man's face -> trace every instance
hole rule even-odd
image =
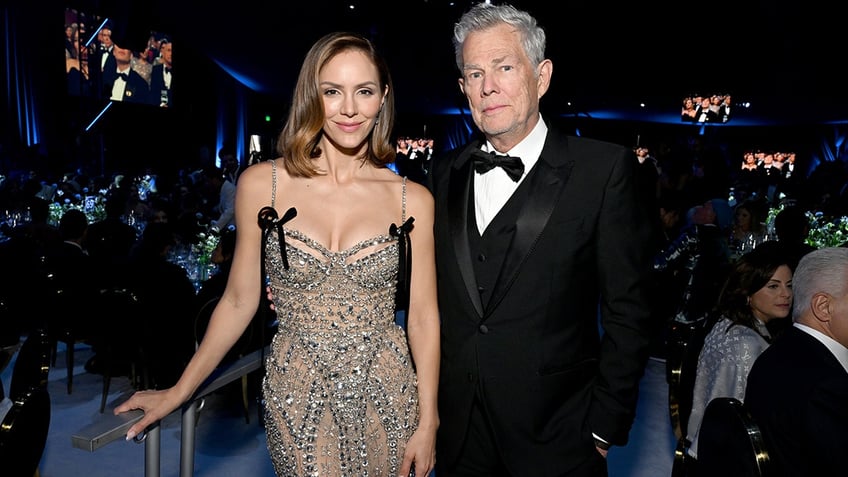
[[[458,84],[468,100],[473,119],[482,132],[497,146],[502,145],[511,148],[527,135],[536,123],[539,111],[539,100],[548,88],[553,65],[547,59],[539,65],[533,65],[522,47],[520,34],[505,24],[469,34],[463,46],[463,72]]]
[[[229,172],[235,171],[238,167],[238,161],[236,157],[230,154],[226,154],[221,157],[221,168],[226,171],[231,171]]]
[[[98,40],[104,47],[109,48],[113,46],[112,38],[111,37],[112,33],[111,29],[107,28],[102,28],[98,33]]]
[[[132,58],[132,52],[128,49],[123,48],[118,45],[115,45],[113,51],[113,55],[115,58],[117,63],[121,65],[126,65],[130,63]]]
[[[169,41],[161,46],[160,51],[162,58],[165,64],[171,65],[172,61],[172,45]]]

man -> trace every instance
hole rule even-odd
[[[460,89],[466,96],[475,123],[484,136],[435,159],[429,182],[435,197],[439,305],[442,321],[442,353],[439,393],[440,422],[437,461],[439,477],[468,476],[607,476],[605,456],[609,445],[626,444],[650,342],[650,313],[647,296],[652,248],[650,221],[635,179],[637,161],[631,149],[595,140],[566,136],[540,117],[539,101],[550,85],[553,63],[544,57],[545,35],[532,16],[511,6],[482,3],[473,6],[455,26],[454,35]],[[476,156],[483,151],[519,156],[521,161],[488,170],[484,161],[475,172]],[[598,313],[604,333],[599,336]]]
[[[114,50],[114,44],[112,38],[112,24],[107,22],[95,35],[96,40],[91,42],[91,44],[88,55],[88,71],[93,91],[97,98],[102,97],[109,98],[111,91],[105,89],[108,73],[116,69],[116,64],[113,52]]]
[[[848,370],[848,248],[836,247],[815,250],[802,257],[793,277],[793,326],[785,331],[755,362],[749,374],[744,403],[760,427],[772,465],[772,472],[777,476],[811,476],[844,475],[844,452],[848,447]]]
[[[113,101],[119,101],[129,103],[147,103],[149,96],[149,86],[146,80],[137,72],[132,67],[132,57],[133,53],[128,49],[115,44],[112,51],[115,61],[115,68],[110,70],[104,70],[103,74],[104,82],[104,95],[108,97]]]
[[[160,42],[159,51],[161,55],[161,63],[155,64],[152,68],[151,72],[150,93],[149,103],[161,107],[170,107],[172,99],[171,89],[172,73],[172,42],[164,37]]]
[[[210,182],[211,191],[217,193],[218,197],[218,201],[214,208],[213,212],[217,212],[217,217],[210,222],[214,230],[221,231],[228,229],[231,226],[235,226],[234,214],[235,210],[236,184],[239,171],[239,162],[236,156],[235,150],[228,146],[224,146],[219,151],[219,155],[221,167],[220,169],[215,168],[210,170],[207,176]]]

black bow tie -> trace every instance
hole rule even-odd
[[[501,167],[514,182],[518,182],[524,171],[524,165],[519,157],[504,155],[499,155],[491,152],[487,152],[478,149],[472,152],[476,173],[484,174],[496,167]]]
[[[166,73],[170,74],[172,70],[173,69],[169,67],[165,67],[164,69]]]
[[[128,81],[128,74],[126,73],[118,73],[118,75],[117,76],[125,81]]]

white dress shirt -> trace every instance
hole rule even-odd
[[[475,208],[476,221],[479,233],[482,235],[488,225],[516,190],[537,161],[543,148],[548,129],[541,117],[529,135],[509,151],[507,151],[507,155],[519,157],[524,165],[524,172],[518,182],[513,181],[502,168],[496,167],[485,174],[475,173],[474,182]],[[488,140],[482,150],[500,154]]]
[[[106,49],[101,52],[101,72],[104,69],[107,61],[108,56],[112,54],[112,49],[111,47],[107,49]]]
[[[109,99],[116,101],[122,101],[127,84],[127,81],[120,76],[117,76],[113,84],[111,98]],[[119,74],[123,73],[129,75],[131,68],[127,68],[125,71],[117,70]]]

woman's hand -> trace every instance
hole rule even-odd
[[[270,303],[269,306],[271,310],[271,311],[275,311],[275,307],[274,303],[273,294],[270,285],[266,285],[266,296]]]
[[[151,425],[163,419],[176,409],[183,403],[183,399],[178,398],[173,388],[163,390],[148,390],[136,392],[126,401],[115,408],[114,413],[115,415],[132,410],[137,409],[144,411],[144,415],[142,419],[134,424],[128,431],[126,437],[127,440],[133,439]]]
[[[418,429],[410,438],[405,448],[403,459],[399,472],[398,477],[409,477],[413,475],[419,477],[428,477],[435,465],[435,432]],[[410,473],[414,470],[414,474]]]

